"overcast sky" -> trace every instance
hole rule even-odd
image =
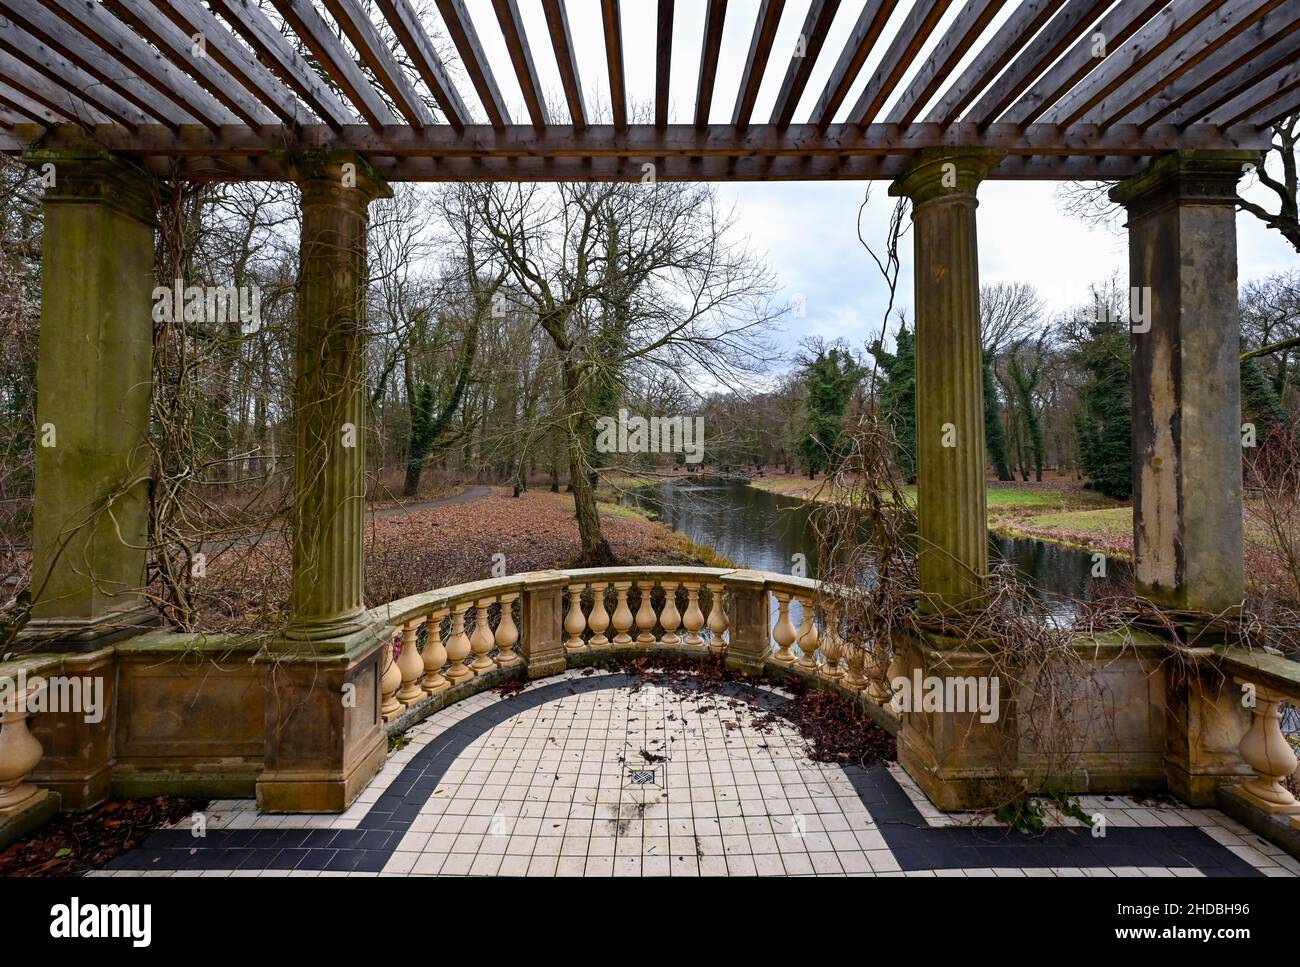
[[[867,185],[853,182],[733,183],[716,186],[722,203],[735,209],[737,227],[767,259],[782,284],[784,299],[803,301],[806,314],[790,321],[787,345],[808,334],[845,338],[859,347],[878,331],[886,297],[878,272],[857,239],[857,216]],[[1052,311],[1061,311],[1086,301],[1089,283],[1127,272],[1126,241],[1122,231],[1092,229],[1060,212],[1051,182],[986,182],[979,190],[979,255],[982,281],[1025,280],[1037,286]],[[692,115],[706,4],[701,0],[682,0],[676,4],[671,90],[673,123],[687,123]],[[621,4],[628,96],[632,105],[653,103],[656,5],[652,0],[624,0]],[[760,0],[730,0],[710,122],[729,122]],[[567,6],[588,109],[594,114],[609,102],[599,0],[568,0]],[[1242,281],[1297,267],[1295,251],[1254,217],[1238,214],[1239,273]],[[489,0],[467,1],[501,90],[516,118],[526,117],[520,90]],[[767,119],[811,0],[788,0],[753,116]],[[523,2],[520,7],[542,85],[557,117],[568,117],[540,3]],[[862,7],[861,0],[847,0],[840,8],[794,119],[802,122],[812,109]],[[885,182],[875,182],[863,221],[864,236],[873,243],[884,237],[892,204]],[[888,45],[879,42],[861,70],[835,121],[843,120]],[[899,304],[911,314],[910,244],[905,247]],[[915,61],[914,71],[963,5],[955,2]],[[888,38],[914,5],[902,0],[884,34]],[[1013,0],[988,27],[983,38],[991,37],[1018,4]],[[1254,187],[1247,194],[1271,208],[1268,192]],[[471,84],[459,85],[472,106],[478,108]]]

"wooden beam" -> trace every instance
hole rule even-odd
[[[438,104],[447,122],[459,132],[470,122],[470,114],[419,18],[408,0],[376,0],[377,5]]]
[[[1245,119],[1247,123],[1253,124],[1263,127],[1269,127],[1300,112],[1300,83],[1292,85],[1291,89],[1267,104],[1256,112]]]
[[[640,182],[643,178],[642,165],[652,158],[496,158],[492,159],[375,157],[370,160],[377,173],[390,182],[466,182],[489,181],[548,182]],[[661,181],[710,182],[893,180],[905,169],[906,157],[860,157],[856,158],[801,158],[671,159],[656,165],[656,178]],[[993,180],[1118,180],[1141,172],[1149,162],[1141,158],[1009,158],[993,168],[988,177]],[[169,164],[173,159],[146,159],[143,167],[157,174],[203,181],[285,180],[287,174],[253,164],[253,158],[182,158],[174,168]],[[14,151],[5,147],[6,139],[0,137],[0,151]],[[19,140],[10,134],[7,144],[16,146]]]
[[[30,36],[30,44],[43,46],[50,56],[42,55],[35,45],[20,57],[30,62],[34,56],[48,63],[33,65],[65,86],[78,91],[102,87],[135,107],[137,113],[120,112],[119,120],[131,123],[149,123],[150,117],[174,127],[195,121],[194,117],[167,100],[160,99],[155,90],[136,79],[132,73],[124,72],[105,56],[101,49],[48,11],[16,0],[0,0],[0,11]],[[71,65],[79,74],[64,74],[58,68],[63,62]],[[80,73],[93,79],[90,84],[80,84]]]
[[[200,122],[214,128],[234,121],[234,115],[189,77],[173,67],[158,53],[149,47],[100,3],[88,3],[83,0],[45,0],[45,6],[66,24],[81,33],[103,51],[130,69],[134,76],[177,105]]]
[[[0,104],[5,105],[11,115],[18,119],[25,117],[41,125],[49,125],[74,120],[31,98],[22,92],[0,81]],[[19,150],[21,146],[16,145],[14,150]]]
[[[785,0],[762,0],[756,19],[732,119],[732,124],[742,131],[749,125],[779,25]]]
[[[276,123],[276,117],[214,58],[206,57],[206,44],[203,56],[195,56],[193,39],[160,14],[147,0],[104,0],[106,6],[121,20],[129,25],[172,61],[178,68],[192,73],[207,90],[244,122],[255,125]]]
[[[1006,0],[969,0],[919,70],[911,79],[887,117],[889,123],[907,124],[912,122],[953,72],[1004,4]]]
[[[667,126],[669,118],[670,83],[672,56],[674,12],[674,0],[658,0],[656,43],[655,110],[655,125],[661,129]]]
[[[1257,60],[1252,60],[1219,84],[1190,99],[1166,118],[1168,122],[1180,126],[1197,123],[1217,112],[1224,106],[1275,74],[1285,70],[1295,62],[1297,52],[1300,48],[1300,38],[1293,34],[1284,38]]]
[[[82,124],[103,124],[111,120],[87,101],[70,93],[62,83],[52,80],[18,60],[9,53],[0,51],[0,76],[5,84],[32,100],[57,114],[74,120]],[[163,126],[161,130],[171,130]],[[121,128],[125,133],[129,129]]]
[[[1300,39],[1300,0],[1287,0],[1284,4],[1253,24],[1200,64],[1195,72],[1185,73],[1119,119],[1143,126],[1156,122],[1209,91],[1211,99],[1220,95],[1222,104],[1251,85],[1269,57],[1283,51],[1296,52]],[[1211,110],[1216,104],[1208,104],[1205,110]]]
[[[208,0],[209,4],[320,118],[331,127],[340,128],[353,122],[354,114],[278,31],[257,5],[249,0]],[[190,0],[177,0],[178,8],[188,8]],[[165,3],[169,0],[156,0]]]
[[[150,123],[157,116],[155,111],[147,115],[135,105],[93,76],[77,67],[48,46],[10,21],[0,21],[0,50],[4,50],[66,90],[78,92],[78,97],[105,116],[135,131],[141,125]],[[179,128],[179,121],[166,114],[161,118],[170,126]]]
[[[708,0],[697,87],[695,115],[695,123],[698,128],[708,126],[710,115],[726,12],[727,0]]]
[[[435,122],[431,113],[408,80],[404,70],[397,62],[368,16],[360,7],[356,0],[324,0],[326,6],[355,49],[382,86],[407,122],[418,128]]]
[[[252,92],[283,122],[291,124],[306,123],[311,119],[284,84],[264,67],[209,11],[194,0],[153,0],[155,8],[169,19],[176,28],[187,37],[202,36],[208,56],[219,64],[246,89]]]
[[[812,0],[807,13],[774,105],[771,122],[782,127],[790,124],[827,36],[831,25],[839,8],[840,0]]]
[[[498,22],[528,111],[534,127],[544,128],[550,121],[532,55],[516,0],[492,0]]]
[[[161,125],[146,125],[134,133],[110,124],[95,128],[94,137],[107,150],[134,155],[268,156],[284,151],[336,149],[355,151],[368,156],[493,158],[498,157],[653,157],[720,158],[788,156],[907,156],[927,147],[976,147],[1029,156],[1154,156],[1182,148],[1260,148],[1269,145],[1268,137],[1251,126],[1224,128],[1211,124],[1179,128],[1166,123],[1140,130],[1134,125],[1077,125],[1066,130],[1050,124],[997,123],[986,128],[967,122],[951,126],[919,123],[904,127],[880,123],[861,128],[848,123],[823,134],[815,125],[752,125],[741,137],[729,123],[700,128],[680,123],[660,129],[652,124],[636,124],[621,132],[610,125],[589,125],[582,130],[552,124],[541,134],[528,124],[499,129],[486,125],[469,125],[462,134],[442,124],[419,129],[397,124],[380,131],[358,123],[336,131],[323,124],[296,129],[258,129],[234,124],[214,132],[201,125],[187,125],[177,132]]]
[[[1244,123],[1258,125],[1275,116],[1274,108],[1277,102],[1300,86],[1300,60],[1293,58],[1285,67],[1271,74],[1206,117],[1209,123],[1225,127]]]
[[[1095,70],[1040,117],[1050,123],[1068,125],[1080,120],[1112,94],[1130,98],[1141,86],[1145,69],[1160,64],[1166,52],[1192,54],[1215,42],[1234,21],[1247,16],[1251,9],[1260,7],[1260,0],[1233,0],[1225,5],[1224,0],[1176,0],[1141,28],[1122,48],[1113,49]],[[1204,26],[1203,30],[1193,34],[1198,26]],[[1187,43],[1178,44],[1186,36]],[[1270,0],[1270,6],[1278,0]]]
[[[850,113],[848,120],[861,126],[871,123],[890,96],[950,5],[951,0],[931,0],[931,2],[916,4],[903,22],[877,68]],[[976,8],[984,6],[983,0],[971,0]]]
[[[1167,49],[1119,87],[1077,118],[1086,123],[1114,123],[1147,104],[1161,91],[1202,64],[1211,65],[1215,54],[1231,45],[1232,41],[1266,20],[1269,13],[1278,11],[1284,0],[1235,0],[1216,11],[1178,44]]]
[[[873,48],[896,5],[897,0],[867,0],[813,110],[810,120],[823,131],[827,130],[863,65]]]
[[[1164,7],[1166,0],[1126,0],[1113,8],[1087,35],[1082,38],[1003,114],[1000,120],[1024,124],[1033,122],[1107,59]]]
[[[978,93],[990,84],[1060,8],[1065,0],[1027,0],[1006,19],[994,38],[984,46],[955,82],[950,85],[939,102],[927,117],[928,121],[948,125],[958,120],[962,112]]]
[[[572,40],[565,0],[541,0],[570,114],[570,122],[578,131],[586,126],[587,118],[575,48]]]
[[[615,128],[619,130],[625,130],[628,124],[627,101],[621,19],[618,0],[601,0],[601,9],[607,65],[610,86],[612,115]]]
[[[502,128],[511,123],[510,115],[495,80],[470,17],[462,0],[435,0],[449,34],[460,55],[464,69],[468,73],[490,122],[494,127]]]
[[[355,62],[310,0],[272,0],[273,4],[291,28],[312,53],[318,63],[334,83],[338,85],[367,122],[378,129],[394,121],[393,113],[374,88],[369,79]]]
[[[983,125],[992,124],[1020,96],[1039,75],[1058,59],[1110,4],[1110,0],[1068,0],[1067,4],[986,91],[972,110],[963,119]]]

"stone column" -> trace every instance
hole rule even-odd
[[[361,156],[341,151],[295,158],[292,165],[302,192],[302,224],[294,401],[295,448],[293,575],[287,645],[292,650],[347,651],[357,635],[369,635],[363,598],[364,482],[366,427],[366,329],[365,325],[366,241],[369,202],[389,191]]]
[[[30,152],[25,159],[45,176],[41,325],[38,368],[33,537],[32,619],[26,633],[50,640],[43,647],[65,650],[98,648],[155,620],[142,598],[148,525],[147,482],[150,457],[147,441],[150,414],[154,238],[156,199],[153,180],[137,168],[105,152],[90,148]]]
[[[256,786],[259,809],[269,812],[336,812],[345,809],[380,768],[387,752],[380,708],[384,626],[370,620],[363,599],[364,480],[366,427],[365,332],[366,236],[369,202],[388,191],[363,157],[350,152],[313,152],[290,159],[303,199],[294,403],[295,447],[293,575],[288,626],[262,657],[269,683],[265,705],[266,744],[265,767]]]
[[[948,613],[977,610],[982,606],[988,567],[988,546],[985,513],[985,453],[976,230],[976,187],[1001,155],[977,149],[928,149],[919,153],[890,189],[890,194],[911,198],[914,248],[919,563],[923,611]]]
[[[564,646],[563,610],[564,592],[570,580],[556,570],[526,573],[522,578],[523,586],[521,608],[521,655],[527,678],[537,678],[562,673],[566,666],[566,654]]]
[[[737,570],[721,576],[721,581],[727,592],[728,639],[724,655],[724,668],[743,674],[761,674],[772,651],[771,642],[771,618],[768,591],[761,573],[748,570]]]
[[[1113,188],[1111,198],[1127,207],[1133,314],[1131,322],[1135,578],[1136,592],[1161,607],[1211,616],[1236,609],[1243,597],[1242,471],[1235,226],[1236,184],[1246,164],[1259,161],[1258,153],[1234,151],[1183,151],[1160,158],[1145,171]]]

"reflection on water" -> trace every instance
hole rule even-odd
[[[809,521],[810,507],[798,499],[750,487],[740,482],[666,481],[639,489],[624,496],[623,502],[655,513],[666,525],[699,543],[708,545],[745,568],[791,574],[796,554],[805,554],[807,576],[818,576],[816,540]],[[1131,579],[1125,561],[1107,561],[1108,581],[1092,578],[1092,554],[1055,544],[1031,540],[990,537],[992,557],[1013,562],[1022,578],[1059,615],[1066,618],[1077,610],[1071,602],[1128,589]]]

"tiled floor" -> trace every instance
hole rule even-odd
[[[748,875],[1105,876],[1300,875],[1300,863],[1217,811],[1146,805],[1118,797],[1084,798],[1083,809],[1106,817],[1104,838],[1069,818],[1037,838],[1006,830],[985,818],[942,815],[897,767],[844,768],[812,762],[795,730],[768,711],[785,700],[778,692],[682,692],[638,685],[624,676],[576,671],[536,684],[510,699],[484,692],[417,725],[353,807],[340,816],[259,816],[248,799],[212,803],[203,836],[193,836],[190,821],[160,833],[95,876],[449,875],[576,876]]]

